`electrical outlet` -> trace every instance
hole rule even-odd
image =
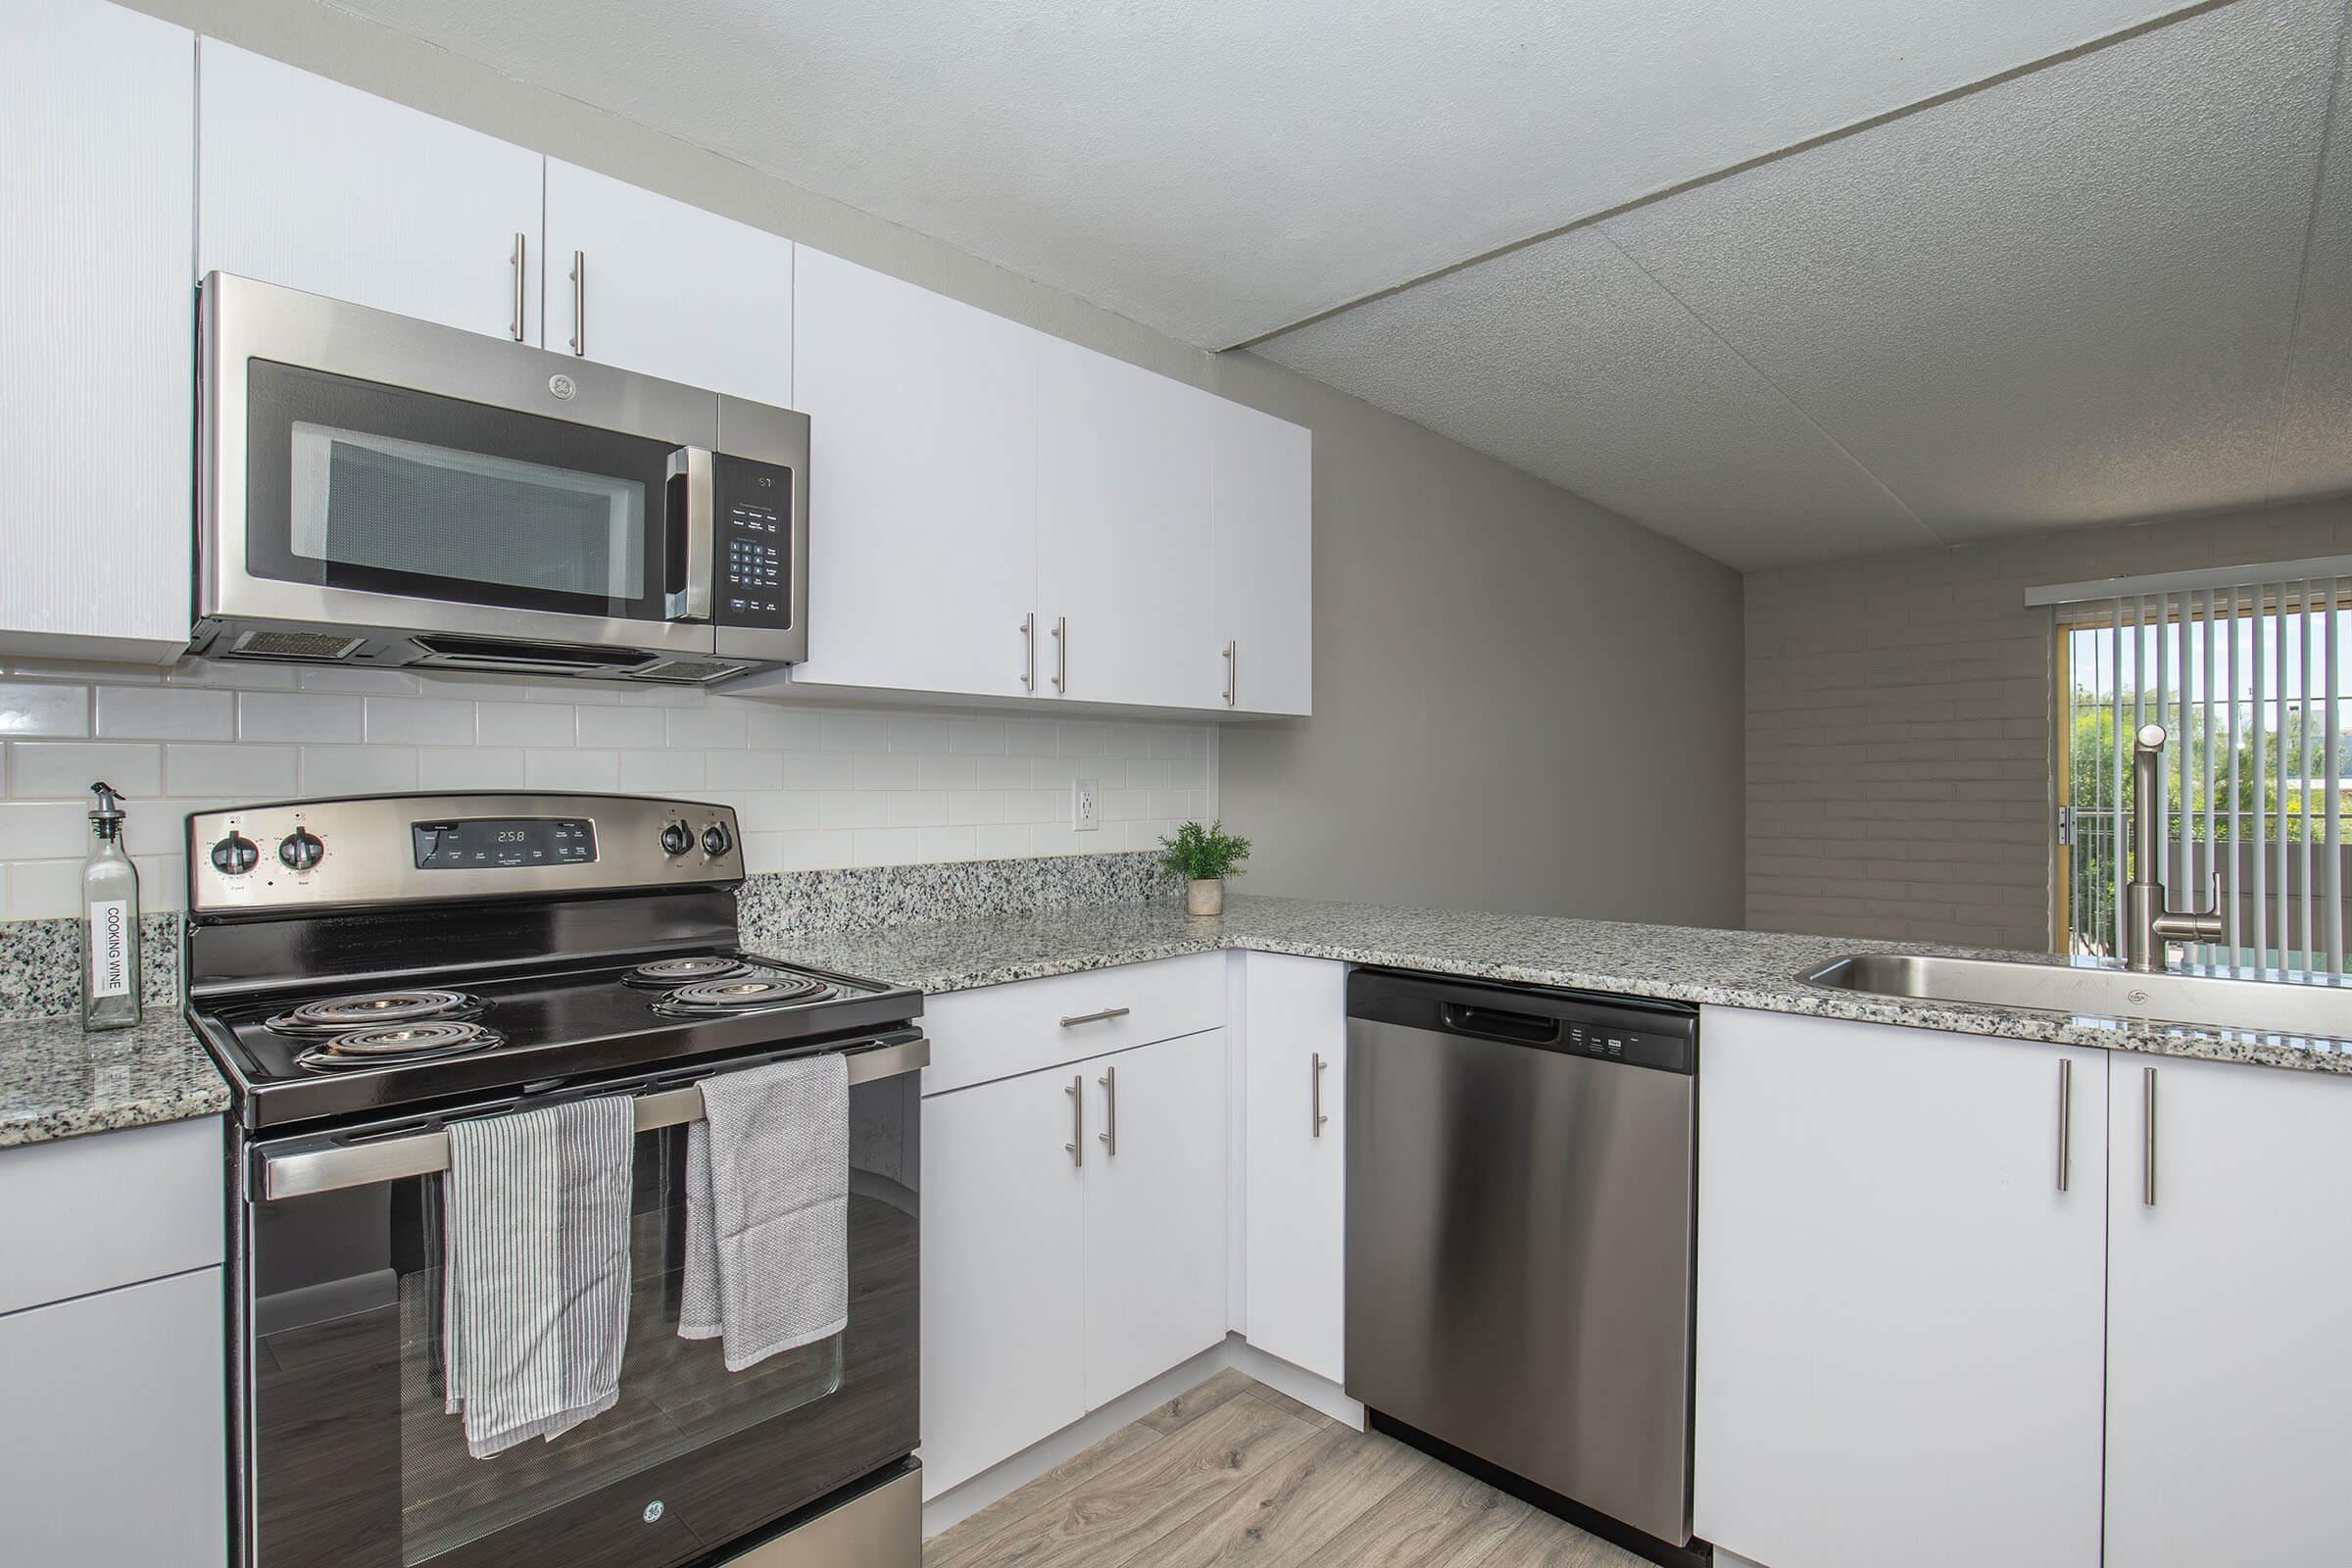
[[[1072,804],[1072,827],[1074,831],[1094,831],[1100,828],[1099,781],[1082,779],[1074,782]]]

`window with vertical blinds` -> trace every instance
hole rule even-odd
[[[2188,961],[2338,975],[2345,970],[2344,794],[2352,784],[2343,709],[2352,628],[2344,625],[2352,585],[2352,557],[2264,568],[2074,585],[2029,593],[2029,602],[2052,605],[2057,615],[2059,865],[2054,925],[2067,952],[2122,958],[2125,887],[2132,876],[2131,754],[2140,726],[2159,722],[2168,733],[2159,798],[2141,806],[2160,813],[2168,903],[2178,909],[2218,905],[2227,924],[2223,943],[2188,947]]]

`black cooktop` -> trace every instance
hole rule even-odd
[[[247,1129],[275,1128],[407,1107],[427,1107],[484,1094],[538,1088],[781,1045],[821,1044],[891,1029],[921,1014],[921,994],[732,949],[714,948],[688,954],[656,952],[568,964],[554,960],[488,971],[387,978],[353,975],[316,986],[276,988],[198,1004],[191,1014],[235,1083],[240,1117]]]

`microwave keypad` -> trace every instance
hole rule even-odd
[[[719,474],[719,551],[716,618],[724,624],[762,626],[791,625],[791,469],[722,457]]]

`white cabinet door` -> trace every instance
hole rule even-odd
[[[218,1568],[227,1559],[225,1386],[222,1271],[207,1268],[0,1317],[0,1518],[5,1518],[6,1561],[24,1564],[129,1565],[169,1564]]]
[[[1093,702],[1208,709],[1222,705],[1221,663],[1210,612],[1210,450],[1216,399],[1189,386],[1057,339],[1044,339],[1039,362],[1037,608],[1041,622],[1040,692]]]
[[[1213,642],[1220,661],[1230,656],[1232,668],[1220,671],[1229,699],[1225,705],[1240,711],[1305,715],[1311,710],[1311,431],[1241,405],[1220,401],[1214,410],[1212,452],[1212,563]]]
[[[1911,1567],[2097,1568],[2100,1558],[2105,1165],[2103,1054],[1888,1027],[1709,1007],[1701,1021],[1694,1511],[1698,1535],[1770,1568],[1878,1568],[1893,1552]],[[2057,1188],[2062,1063],[2071,1071],[2072,1154],[2068,1191]],[[2183,1334],[2216,1320],[2180,1313]]]
[[[200,50],[199,274],[217,270],[496,336],[538,342],[543,160],[539,154],[207,37]]]
[[[550,303],[540,339],[544,348],[779,407],[793,406],[793,244],[783,237],[558,160],[546,162],[545,272]]]
[[[1226,1323],[1226,1085],[1224,1031],[1215,1029],[1094,1059],[1084,1065],[1090,1103],[1085,1193],[1085,1401],[1093,1409],[1223,1340]]]
[[[2113,1059],[2110,1149],[2107,1568],[2171,1568],[2223,1563],[2343,1561],[2352,1533],[2339,1461],[2352,1445],[2352,1374],[2328,1328],[2352,1291],[2352,1236],[2340,1200],[2344,1150],[2352,1147],[2352,1081],[2331,1075],[2118,1054]],[[2145,1200],[2149,1072],[2155,1073],[2155,1202]]]
[[[185,648],[190,619],[192,311],[186,269],[192,219],[194,36],[185,29],[95,0],[64,0],[0,8],[0,174],[9,219],[0,225],[0,275],[11,301],[0,401],[0,530],[8,568],[0,573],[0,648],[60,652],[53,639],[74,638],[88,657],[165,662]]]
[[[1347,965],[1327,960],[1253,953],[1245,956],[1246,969],[1246,1335],[1251,1345],[1337,1384],[1344,1381],[1344,1301],[1346,1012]]]
[[[1020,697],[1051,691],[1048,665],[1031,663],[1025,630],[1037,596],[1037,356],[1042,335],[1008,320],[805,247],[796,263],[796,406],[810,417],[811,548],[808,659],[794,670],[793,683]],[[1050,658],[1051,643],[1040,633],[1038,657]]]
[[[921,1396],[925,1495],[935,1495],[1082,1417],[1087,1407],[1082,1380],[1084,1172],[1068,1152],[1079,1102],[1067,1090],[1086,1081],[1076,1068],[1004,1080],[927,1099],[922,1103]]]

